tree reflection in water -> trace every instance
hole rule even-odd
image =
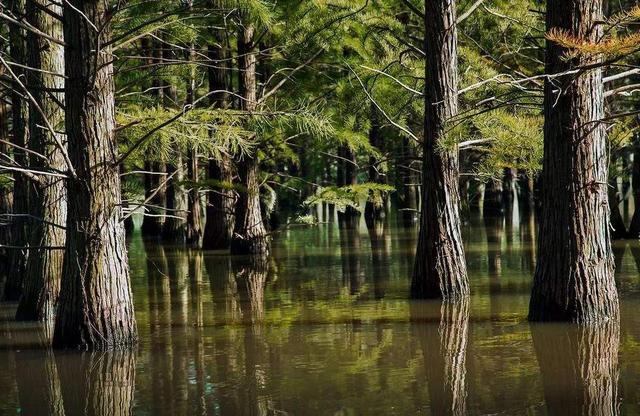
[[[464,299],[457,303],[443,303],[423,302],[411,305],[412,325],[413,333],[418,340],[422,351],[427,380],[429,399],[432,415],[465,415],[467,410],[466,403],[467,394],[466,375],[466,356],[469,332],[469,299]]]
[[[596,325],[541,324],[531,325],[533,341],[540,368],[546,405],[549,414],[556,415],[619,415],[618,391],[618,380],[619,374],[618,353],[620,337],[620,324],[616,319]]]
[[[81,415],[104,416],[123,416],[132,414],[135,385],[135,372],[136,352],[128,350],[115,350],[117,351],[76,353],[64,352],[56,352],[55,359],[58,370],[64,405],[64,415],[69,416]]]

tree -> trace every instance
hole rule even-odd
[[[411,288],[413,297],[428,298],[437,297],[452,300],[468,296],[469,288],[460,227],[458,178],[459,168],[457,143],[447,139],[447,130],[451,128],[450,121],[458,112],[457,38],[455,0],[438,0],[425,2],[425,35],[426,57],[425,94],[425,120],[423,146],[423,193],[420,232]]]
[[[65,3],[64,13],[65,59],[66,86],[65,91],[67,109],[66,120],[69,155],[74,171],[68,181],[68,223],[73,225],[67,230],[66,249],[58,311],[53,340],[53,346],[100,349],[106,349],[130,345],[137,342],[137,331],[130,288],[128,259],[125,241],[125,233],[122,221],[120,179],[116,156],[113,68],[111,55],[109,18],[111,11],[108,0],[74,0]]]
[[[64,67],[63,30],[62,23],[56,16],[62,16],[62,7],[44,0],[28,0],[27,5],[27,21],[33,27],[59,41],[58,43],[30,31],[27,36],[28,54],[28,66],[40,70],[29,70],[28,77],[29,91],[35,102],[30,103],[29,118],[31,135],[30,149],[45,157],[32,156],[30,166],[41,171],[65,172],[67,168],[65,159],[66,149],[64,134],[58,132],[64,131],[64,77]],[[67,198],[64,177],[49,175],[42,175],[32,181],[32,197],[29,205],[37,222],[32,225],[30,256],[27,261],[23,292],[16,314],[17,320],[39,320],[52,322],[55,316],[55,310],[60,287],[60,278],[64,256],[65,230],[67,210]],[[55,130],[46,129],[47,124]]]
[[[613,274],[614,266],[610,240],[607,180],[608,167],[605,127],[601,120],[604,116],[604,97],[600,54],[568,54],[569,50],[553,38],[547,41],[545,73],[550,74],[545,81],[545,95],[544,152],[542,182],[542,213],[540,223],[538,257],[529,309],[529,319],[533,321],[553,321],[592,322],[618,316],[618,297]],[[566,36],[597,43],[603,36],[603,27],[597,23],[603,20],[603,1],[586,2],[577,0],[565,1],[551,0],[547,3],[546,24],[549,33],[561,31]],[[565,74],[577,68],[586,68],[575,74]]]

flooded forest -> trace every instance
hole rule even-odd
[[[640,202],[640,105],[635,102],[640,86],[640,4],[627,0],[0,0],[0,415],[533,415],[640,415]]]

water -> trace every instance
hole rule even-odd
[[[526,319],[531,278],[535,264],[535,224],[533,218],[483,219],[475,215],[464,230],[472,292],[470,303],[454,306],[406,300],[417,231],[390,227],[370,234],[365,227],[350,233],[328,224],[319,228],[295,228],[277,235],[269,262],[260,265],[214,252],[200,252],[145,242],[136,234],[129,243],[134,297],[141,342],[136,352],[81,353],[44,351],[35,347],[42,337],[36,326],[11,322],[14,305],[0,306],[0,414],[191,415],[273,415],[436,414],[640,414],[640,286],[638,282],[639,242],[616,243],[617,279],[621,294],[621,322],[585,328],[556,324],[531,326]]]

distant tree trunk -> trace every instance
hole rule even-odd
[[[457,91],[458,87],[457,64],[457,38],[455,0],[434,0],[425,2],[425,41],[427,56],[426,63],[427,67],[425,83],[425,132],[423,148],[423,189],[421,225],[411,290],[414,297],[425,298],[441,298],[453,300],[468,296],[469,291],[459,212],[459,167],[457,146],[446,144],[445,134],[447,122],[458,113]]]
[[[519,207],[524,211],[528,212],[532,212],[535,207],[534,188],[534,179],[530,173],[525,171],[519,171],[518,177],[519,193]]]
[[[182,149],[177,144],[174,148],[172,157],[167,162],[166,168],[168,176],[173,175],[171,180],[167,183],[166,190],[166,206],[168,215],[163,225],[162,236],[163,240],[175,243],[182,244],[186,243],[187,203],[187,193],[182,182],[185,180],[185,164]],[[165,105],[172,107],[176,107],[178,103],[177,88],[166,80],[162,80],[163,94]],[[165,61],[169,61],[176,58],[173,49],[170,45],[164,43],[162,47],[162,56]]]
[[[203,245],[204,249],[228,249],[233,235],[235,199],[234,191],[229,188],[233,183],[233,165],[230,157],[226,154],[221,156],[220,160],[210,159],[208,168],[209,180],[217,182],[208,193],[207,219],[204,234]],[[208,75],[210,92],[217,91],[227,91],[231,90],[230,79],[230,55],[225,44],[224,35],[221,30],[215,30],[216,44],[208,47],[209,57],[215,64],[215,68],[209,68]],[[225,92],[221,92],[211,95],[211,106],[218,109],[227,109],[230,105],[229,93]],[[214,131],[212,140],[216,140]]]
[[[634,153],[632,167],[632,183],[634,207],[634,211],[629,229],[629,236],[632,238],[640,238],[640,135],[636,134],[634,137]]]
[[[503,200],[504,192],[503,184],[502,180],[497,180],[490,180],[485,184],[483,204],[483,215],[488,216],[494,216],[502,214],[504,210]]]
[[[468,298],[464,297],[460,302],[454,303],[445,302],[441,304],[439,313],[431,309],[436,306],[430,303],[412,305],[411,311],[412,325],[412,330],[421,348],[427,379],[427,385],[430,402],[431,413],[435,415],[465,415],[467,411],[466,357],[469,334],[469,325],[470,303]],[[435,317],[439,319],[435,323],[431,320]]]
[[[259,162],[256,154],[243,156],[237,165],[239,182],[242,187],[236,205],[234,231],[230,246],[232,254],[268,255],[269,249],[269,241],[263,221],[260,205],[260,193]],[[256,67],[256,52],[254,42],[255,28],[251,23],[245,22],[238,34],[238,48],[239,54],[238,61],[240,73],[240,85],[242,109],[250,113],[255,111],[257,102]]]
[[[63,178],[53,176],[41,175],[37,181],[33,181],[33,193],[30,201],[33,215],[42,220],[36,220],[31,228],[31,251],[27,262],[23,293],[16,314],[17,320],[28,320],[53,321],[60,287],[60,279],[64,255],[65,231],[67,208],[66,186]],[[29,71],[28,82],[31,93],[50,125],[59,130],[64,128],[64,77],[64,47],[29,31],[27,36],[28,52],[28,66],[42,71]],[[67,171],[64,153],[67,148],[61,149],[65,140],[64,134],[54,134],[43,127],[46,123],[36,106],[31,103],[29,117],[31,137],[30,145],[31,149],[43,155],[47,155],[47,160],[32,156],[30,165],[39,170]],[[28,23],[33,27],[58,40],[63,41],[63,31],[62,22],[47,12],[62,16],[62,7],[45,0],[28,0],[27,5]],[[36,247],[55,247],[52,249],[36,249]]]
[[[166,185],[162,185],[166,177],[166,167],[164,162],[150,159],[154,156],[150,154],[144,165],[145,171],[150,173],[144,173],[145,201],[149,200],[144,208],[145,212],[141,227],[142,236],[157,237],[161,235],[163,226],[165,219]],[[162,49],[161,44],[158,40],[144,37],[143,40],[143,48],[147,58],[147,65],[153,67],[156,72],[161,68],[162,56]],[[160,77],[155,73],[152,82],[152,88],[151,95],[156,98],[156,105],[161,105],[163,94],[162,83]]]
[[[592,322],[617,316],[619,312],[618,297],[613,274],[614,266],[610,240],[607,186],[607,146],[604,125],[598,122],[604,115],[602,68],[597,68],[575,75],[566,75],[545,82],[545,110],[542,209],[540,224],[539,253],[530,303],[529,319],[533,321],[557,321]],[[572,36],[594,42],[599,41],[603,35],[602,0],[587,2],[580,0],[550,0],[547,4],[547,30],[564,29]],[[564,48],[551,41],[547,41],[545,74],[553,74],[596,63],[598,58],[578,57],[566,60]]]
[[[339,146],[338,153],[339,158],[338,163],[337,185],[340,187],[352,186],[357,184],[357,164],[355,152],[348,146]],[[349,228],[357,228],[360,220],[360,211],[348,205],[343,212],[338,212],[338,219],[341,226]]]
[[[12,217],[12,228],[11,233],[13,245],[25,248],[9,250],[8,270],[10,271],[5,282],[3,294],[3,301],[17,301],[22,293],[23,280],[26,270],[26,264],[29,252],[26,248],[28,244],[28,234],[27,230],[28,222],[25,217]],[[28,122],[28,102],[22,98],[24,92],[15,87],[11,90],[12,112],[12,124],[13,144],[18,147],[13,147],[13,158],[19,166],[28,166],[27,153],[20,149],[27,147],[29,135]],[[16,172],[13,176],[14,181],[13,200],[13,214],[18,215],[29,214],[29,181],[22,173]],[[15,24],[10,24],[9,29],[11,59],[16,63],[26,65],[26,32]],[[25,17],[25,0],[9,0],[9,7],[13,16],[22,21]],[[25,80],[26,71],[22,68],[14,66],[13,71],[20,79]]]
[[[620,201],[619,196],[619,191],[616,177],[612,175],[609,179],[608,189],[607,187],[610,216],[611,238],[615,240],[626,238],[627,232],[625,224],[620,211],[619,205]]]
[[[383,299],[387,290],[389,279],[391,275],[390,269],[391,249],[391,236],[386,228],[386,224],[380,221],[376,221],[368,229],[371,246],[372,270],[372,275],[374,287],[374,299]]]
[[[618,383],[619,373],[618,352],[620,340],[620,324],[616,318],[596,325],[566,326],[532,325],[531,330],[535,352],[539,363],[547,412],[552,415],[618,415],[620,412],[618,400]],[[562,382],[562,390],[558,390],[558,382]]]
[[[5,245],[10,245],[14,243],[12,239],[11,231],[12,219],[9,215],[13,213],[13,186],[7,185],[0,189],[0,244]],[[9,142],[9,107],[2,101],[0,101],[0,139]],[[0,249],[0,286],[3,288],[4,279],[8,270],[10,255],[10,250]],[[0,154],[9,154],[10,145],[0,141]],[[0,299],[2,294],[0,290]],[[0,74],[3,72],[0,69]]]
[[[510,168],[506,167],[508,168],[504,168],[503,179],[503,194],[502,199],[505,206],[505,210],[508,210],[507,206],[510,208],[514,202],[516,191],[516,186],[515,188],[516,180],[516,171],[514,168]]]
[[[57,347],[104,349],[126,346],[137,342],[137,331],[130,286],[128,260],[121,209],[121,191],[118,167],[115,163],[118,152],[114,133],[115,121],[113,69],[111,50],[109,46],[111,36],[109,22],[112,11],[107,0],[69,0],[64,7],[64,22],[66,82],[66,120],[69,154],[77,176],[68,180],[68,223],[75,225],[67,230],[66,250],[53,344]]]
[[[384,141],[382,134],[380,123],[380,116],[376,107],[371,104],[371,126],[369,132],[369,141],[372,146],[380,152],[382,158],[384,159]],[[367,201],[365,209],[365,220],[370,223],[384,219],[386,215],[387,201],[387,196],[383,195],[379,200],[371,200],[371,198]],[[369,182],[386,185],[387,177],[386,162],[371,155],[369,159]]]
[[[198,182],[200,181],[199,168],[199,154],[196,146],[191,146],[188,151],[187,160],[187,173],[189,181],[192,183],[191,188],[188,193],[188,206],[187,221],[186,240],[187,244],[197,248],[201,248],[204,229],[204,220],[201,206],[200,189]],[[187,105],[191,104],[195,102],[196,88],[195,69],[192,64],[190,68],[187,90]],[[187,62],[194,62],[196,57],[195,45],[192,42],[185,53]],[[188,0],[187,3],[190,9],[193,5],[193,0]]]
[[[417,184],[419,181],[417,173],[414,168],[416,153],[408,138],[401,138],[401,153],[397,161],[398,165],[398,204],[401,211],[400,219],[403,226],[408,227],[412,226],[417,222],[418,214],[418,209]]]

